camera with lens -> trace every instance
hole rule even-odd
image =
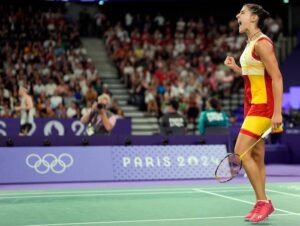
[[[105,105],[101,103],[98,103],[97,107],[99,110],[105,108]]]

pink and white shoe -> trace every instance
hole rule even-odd
[[[274,208],[271,200],[267,201],[269,202],[258,201],[256,205],[256,207],[253,212],[252,216],[249,220],[254,223],[258,223],[264,221],[270,214],[274,212]]]

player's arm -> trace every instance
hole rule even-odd
[[[236,63],[234,58],[230,56],[227,56],[224,62],[224,64],[234,71],[237,75],[242,75],[242,70]]]
[[[264,64],[269,75],[271,76],[272,80],[272,88],[274,99],[274,111],[272,119],[272,125],[273,129],[275,129],[282,125],[282,102],[283,88],[283,84],[282,75],[279,69],[273,46],[269,41],[265,40],[260,40],[262,41],[257,42],[255,46],[255,51],[256,53]]]

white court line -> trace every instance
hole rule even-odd
[[[300,198],[300,195],[296,194],[283,192],[271,189],[267,189],[265,190],[271,192],[275,193],[289,196],[296,197]]]
[[[0,197],[0,200],[7,199],[12,199],[16,198],[18,199],[37,198],[53,198],[58,197],[56,198],[75,197],[86,197],[105,196],[130,196],[149,195],[153,195],[172,194],[188,194],[197,193],[194,191],[181,191],[183,192],[177,191],[179,192],[149,192],[141,193],[143,192],[137,193],[114,193],[108,194],[79,194],[61,195],[39,195],[21,196],[10,196]]]
[[[122,193],[131,192],[129,193],[136,192],[153,192],[158,191],[156,192],[171,191],[191,191],[191,187],[186,187],[188,188],[161,188],[141,189],[114,189],[108,190],[110,189],[104,190],[94,190],[74,191],[62,191],[60,192],[55,190],[50,192],[49,191],[41,192],[13,192],[1,193],[0,191],[0,197],[3,196],[8,196],[17,195],[15,196],[22,195],[44,195],[51,194],[49,195],[64,194],[84,194],[97,193],[95,194],[104,193],[114,193],[114,192],[118,193]],[[204,188],[200,188],[203,190],[216,191],[220,191],[232,189],[234,190],[245,189],[249,189],[252,187],[248,186],[241,186],[229,187],[223,186],[225,187],[219,186],[221,187],[208,188],[210,187]]]
[[[47,224],[21,225],[24,226],[59,226],[78,225],[86,225],[105,224],[127,224],[132,223],[130,224],[137,223],[142,223],[161,222],[165,222],[184,221],[189,221],[206,220],[210,220],[227,219],[244,218],[244,216],[226,216],[224,217],[207,217],[187,218],[170,218],[154,219],[134,220],[127,220],[113,221],[109,221],[89,222],[83,222],[65,223]],[[285,216],[292,215],[294,214],[274,214],[271,216]]]
[[[298,185],[288,185],[286,186],[280,185],[279,188],[282,188],[291,190],[300,191],[300,186]]]
[[[81,194],[100,194],[105,193],[103,194],[110,193],[108,194],[117,193],[122,193],[126,194],[128,191],[129,193],[136,192],[164,192],[164,191],[168,192],[187,191],[191,191],[191,187],[187,187],[185,188],[166,188],[134,189],[119,189],[113,188],[112,190],[106,189],[108,190],[99,190],[67,191],[47,191],[43,192],[39,191],[35,192],[21,192],[23,193],[15,192],[7,192],[5,193],[0,191],[0,199],[4,196],[16,197],[21,196],[35,195],[39,196],[54,195],[67,194],[65,195],[72,194],[78,195]],[[233,193],[235,191],[242,191],[242,189],[245,189],[245,191],[252,188],[251,187],[247,185],[237,186],[220,186],[212,188],[210,187],[205,187],[200,189],[204,191],[206,190],[214,192],[219,192],[228,191],[228,192],[232,189]]]
[[[53,191],[37,192],[12,192],[3,193],[2,195],[0,192],[0,197],[2,196],[21,195],[48,195],[65,194],[87,194],[114,193],[122,193],[131,192],[129,193],[136,192],[151,192],[158,191],[156,192],[171,191],[191,191],[191,189],[189,188],[179,188],[169,189],[165,188],[167,189],[128,189],[120,190],[122,189],[114,190],[115,189],[109,190],[94,190],[74,191],[60,191],[62,192]]]
[[[195,188],[194,189],[194,190],[199,192],[200,193],[204,193],[209,194],[215,196],[221,197],[223,198],[232,200],[245,203],[252,205],[255,205],[253,204],[255,203],[244,200],[236,198],[229,196],[223,195],[216,193],[212,192],[199,189]],[[284,210],[282,209],[276,208],[276,210],[286,213],[293,215],[297,215],[300,216],[300,213],[296,213],[291,211]]]
[[[190,191],[181,191],[175,192],[177,191],[155,192],[149,192],[129,193],[106,193],[100,194],[102,193],[86,194],[73,194],[65,195],[57,194],[59,195],[54,194],[40,195],[31,195],[13,196],[4,196],[0,197],[0,200],[11,199],[19,199],[38,198],[56,198],[75,197],[87,197],[106,196],[131,196],[150,195],[160,195],[179,194],[195,194],[199,192],[192,190],[188,190]],[[221,193],[234,192],[251,192],[253,191],[249,189],[245,189],[243,190],[227,190],[217,191]]]
[[[2,196],[19,195],[26,195],[31,194],[29,195],[58,194],[73,194],[73,193],[77,194],[96,193],[103,193],[124,192],[144,192],[151,191],[149,192],[156,191],[190,191],[192,187],[172,188],[160,188],[152,187],[154,188],[130,189],[121,189],[109,188],[105,188],[105,190],[97,190],[100,189],[104,189],[102,188],[94,188],[91,190],[80,190],[74,191],[74,189],[75,188],[61,188],[64,189],[73,189],[73,190],[67,191],[59,191],[53,190],[50,192],[48,191],[52,189],[50,189],[44,192],[39,191],[33,192],[22,192],[24,193],[15,192],[0,190],[0,197]],[[227,190],[232,189],[236,190],[237,189],[247,189],[252,188],[248,185],[224,186],[220,184],[216,187],[210,187],[204,186],[201,190],[217,191],[226,189]],[[89,188],[84,188],[87,189],[91,189]],[[297,185],[293,185],[291,186],[295,186]],[[289,185],[286,186],[289,187]]]

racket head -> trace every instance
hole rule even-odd
[[[218,182],[223,183],[230,181],[231,180],[238,175],[242,167],[242,162],[239,155],[234,153],[229,153],[231,154],[226,155],[221,161],[215,171],[215,177]]]

